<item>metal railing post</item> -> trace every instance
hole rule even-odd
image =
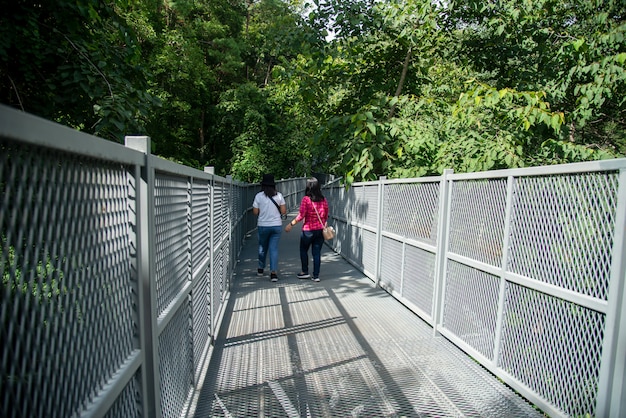
[[[151,142],[148,136],[126,136],[125,145],[130,148],[137,150],[145,154],[145,163],[141,170],[141,178],[137,178],[136,185],[137,191],[136,200],[137,232],[137,275],[139,283],[139,314],[140,322],[139,327],[140,343],[143,354],[142,387],[143,408],[144,416],[160,418],[162,413],[160,398],[160,377],[158,355],[158,331],[156,305],[155,270],[154,266],[155,254],[154,242],[155,238],[154,200],[155,174],[150,162]]]
[[[453,173],[453,169],[445,169],[441,178],[439,197],[438,221],[434,279],[432,317],[433,333],[435,336],[438,332],[437,330],[441,320],[441,311],[443,308],[443,304],[446,261],[446,255],[449,230],[449,217],[451,202],[450,203],[451,195],[450,194],[451,188],[447,177]]]
[[[506,291],[506,282],[505,275],[508,265],[509,247],[511,228],[511,221],[512,209],[514,201],[515,191],[515,177],[508,175],[507,182],[507,190],[505,208],[505,217],[503,238],[501,263],[502,271],[500,278],[497,313],[496,325],[494,337],[494,348],[492,358],[492,363],[493,367],[497,367],[498,358],[501,346],[501,340],[504,317],[504,310]]]
[[[600,367],[596,405],[596,417],[622,417],[626,409],[626,278],[626,169],[620,169],[619,176],[614,237],[612,252],[611,278],[609,283],[608,302]]]
[[[215,329],[216,325],[215,314],[216,314],[215,310],[213,294],[214,287],[215,265],[214,253],[215,247],[215,179],[213,176],[209,182],[209,251],[208,294],[210,318],[209,324],[211,345],[214,343],[215,337]],[[212,170],[208,172],[205,167],[205,172],[212,174]]]
[[[236,250],[233,241],[233,232],[236,222],[235,210],[234,183],[232,175],[227,175],[226,178],[228,181],[228,213],[227,217],[228,221],[228,269],[226,272],[224,279],[224,285],[223,292],[221,296],[221,302],[224,302],[228,291],[231,289],[231,275],[234,270],[236,259]]]
[[[380,176],[378,183],[378,194],[377,198],[378,212],[377,210],[378,216],[376,226],[377,233],[376,248],[376,255],[375,278],[375,285],[377,288],[380,284],[381,277],[382,249],[382,230],[384,215],[383,211],[384,195],[384,181],[386,180],[386,176]]]

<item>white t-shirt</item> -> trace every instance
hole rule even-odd
[[[253,208],[259,208],[258,222],[258,226],[282,226],[282,221],[279,209],[271,202],[269,197],[262,191],[255,195],[253,203]],[[273,198],[276,203],[280,206],[286,204],[283,196],[279,191]]]

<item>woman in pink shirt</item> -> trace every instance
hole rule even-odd
[[[302,231],[300,239],[300,254],[302,271],[296,276],[302,279],[310,278],[308,263],[309,259],[308,254],[309,247],[312,249],[313,263],[313,272],[312,281],[320,282],[319,278],[321,261],[321,249],[324,242],[322,231],[327,221],[328,215],[328,205],[327,201],[321,192],[319,181],[315,177],[307,179],[305,194],[301,202],[298,215],[285,227],[285,232],[290,232],[293,226],[302,220],[303,222]]]

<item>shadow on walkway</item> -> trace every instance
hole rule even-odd
[[[257,277],[257,244],[256,231],[246,238],[235,273],[231,294],[204,381],[197,395],[190,417],[371,417],[392,416],[438,417],[447,416],[514,417],[543,416],[539,412],[445,339],[433,336],[432,328],[382,289],[373,287],[372,281],[327,247],[322,248],[321,283],[296,278],[300,268],[298,244],[300,231],[300,225],[281,237],[279,282],[271,283],[268,276]]]

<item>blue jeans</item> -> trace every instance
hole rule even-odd
[[[259,243],[258,254],[258,268],[265,269],[266,259],[269,252],[270,264],[270,268],[271,272],[276,272],[278,268],[278,247],[282,231],[282,226],[258,226],[258,239]]]
[[[308,273],[308,250],[310,246],[312,248],[313,264],[313,277],[319,277],[321,261],[321,251],[324,240],[322,230],[314,230],[312,231],[302,231],[300,241],[300,254],[302,270],[303,273]]]

